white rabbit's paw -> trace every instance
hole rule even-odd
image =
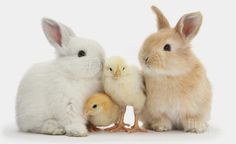
[[[158,132],[162,132],[171,130],[172,129],[172,125],[170,121],[169,120],[163,121],[165,120],[160,120],[162,121],[159,121],[155,123],[152,124],[152,129]]]
[[[185,121],[184,126],[184,131],[188,132],[197,133],[202,133],[206,131],[208,126],[207,123],[193,119],[189,119]]]
[[[45,121],[41,129],[41,133],[55,135],[61,135],[65,134],[65,129],[60,125],[59,125],[57,121],[53,120],[49,120]]]
[[[85,125],[81,124],[73,124],[66,126],[66,134],[67,136],[76,137],[84,137],[88,135],[88,131]]]

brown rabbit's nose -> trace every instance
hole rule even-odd
[[[149,57],[146,57],[145,59],[145,63],[146,65],[149,59]]]

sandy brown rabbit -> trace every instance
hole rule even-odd
[[[157,15],[159,32],[150,35],[145,41],[139,53],[139,59],[143,69],[145,76],[147,99],[142,115],[142,120],[146,128],[158,131],[167,131],[173,129],[182,129],[187,132],[194,132],[198,133],[203,132],[207,129],[207,122],[209,119],[211,107],[211,99],[212,95],[211,91],[211,87],[202,64],[192,52],[190,43],[191,41],[199,31],[202,21],[202,16],[200,12],[190,13],[183,16],[181,18],[175,27],[171,28],[168,21],[158,8],[152,5],[152,9],[155,13]]]

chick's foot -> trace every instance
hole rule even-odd
[[[139,127],[138,121],[139,117],[138,119],[138,115],[135,111],[134,113],[135,119],[134,125],[129,129],[128,130],[129,133],[138,132],[147,132],[147,130]]]
[[[109,127],[104,129],[104,131],[112,131],[110,130],[114,129],[118,127],[118,124],[113,125],[115,126]],[[129,124],[125,123],[123,124],[126,126],[131,126]]]
[[[123,132],[121,131],[126,132],[128,131],[128,128],[126,128],[124,123],[118,125],[116,126],[115,124],[114,128],[113,128],[108,131],[113,132]]]
[[[92,125],[88,125],[88,131],[91,132],[95,132],[103,130],[99,128],[98,128],[95,126],[91,124]]]
[[[107,128],[104,129],[104,131],[111,131],[113,129],[117,128],[117,124],[114,125],[114,126]]]
[[[138,126],[133,126],[129,129],[128,130],[129,133],[140,132],[147,132],[147,130],[143,128],[141,128]]]

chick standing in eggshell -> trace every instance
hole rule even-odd
[[[135,66],[127,65],[124,59],[120,57],[110,57],[105,63],[103,77],[104,89],[107,94],[112,98],[114,102],[118,104],[121,109],[121,111],[117,126],[116,124],[112,130],[111,128],[111,132],[121,131],[136,132],[146,132],[146,130],[142,128],[139,127],[138,120],[138,115],[142,109],[144,105],[146,98],[144,91],[143,77],[140,70],[136,67]],[[126,109],[127,104],[128,105],[133,106],[134,110],[134,115],[135,119],[134,124],[131,128],[126,128],[125,125],[124,120],[124,116]]]

